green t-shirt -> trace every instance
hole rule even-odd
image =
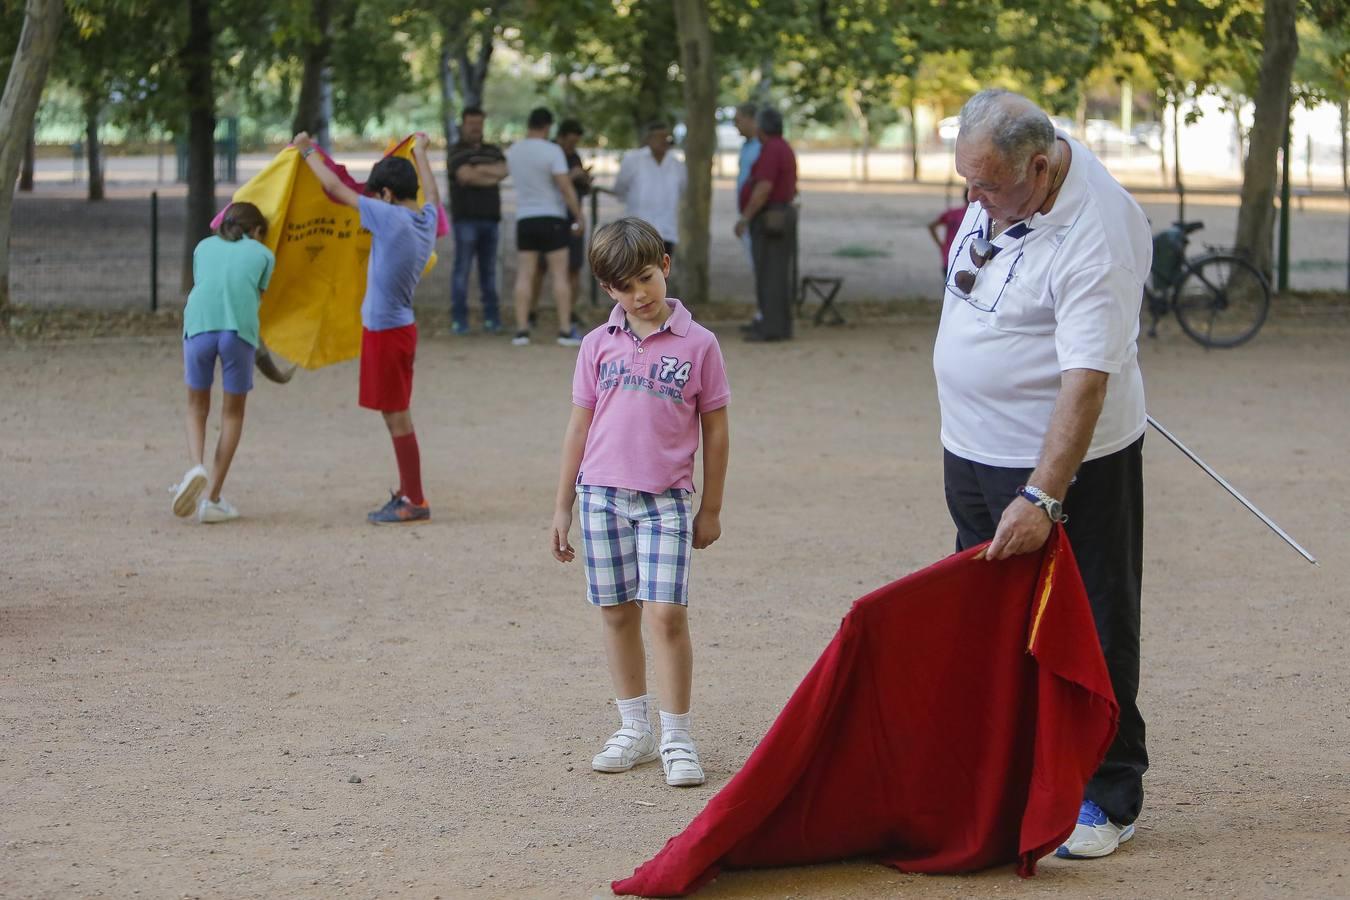
[[[259,345],[259,315],[260,295],[267,288],[275,262],[274,254],[264,245],[246,236],[232,242],[214,235],[200,242],[194,250],[193,261],[194,285],[189,295],[184,313],[184,338],[211,331],[236,331],[239,337],[255,347]]]

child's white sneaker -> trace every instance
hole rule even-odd
[[[600,752],[593,757],[592,766],[594,771],[608,773],[617,773],[629,771],[635,766],[653,761],[658,757],[656,738],[652,731],[643,731],[624,725],[609,738]]]
[[[207,484],[208,476],[207,470],[201,465],[195,465],[186,472],[174,492],[174,497],[172,506],[174,514],[179,517],[189,517],[198,507],[198,501]]]
[[[691,738],[677,737],[663,740],[659,749],[661,761],[665,772],[666,783],[671,786],[682,787],[702,785],[705,781],[705,774],[696,748]]]
[[[197,517],[198,522],[204,524],[212,524],[226,522],[239,518],[239,511],[223,497],[220,501],[212,501],[208,498],[203,498],[198,508]]]

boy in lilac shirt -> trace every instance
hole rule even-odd
[[[660,758],[668,785],[691,786],[704,783],[704,772],[690,732],[692,652],[686,615],[690,550],[707,548],[721,536],[720,515],[728,456],[728,382],[716,336],[693,320],[681,303],[664,295],[671,262],[659,232],[640,219],[623,218],[596,231],[588,254],[592,272],[616,305],[608,321],[583,339],[573,379],[573,410],[565,436],[551,540],[553,556],[562,563],[576,558],[568,538],[578,493],[589,602],[601,609],[607,660],[622,724],[591,762],[595,772],[621,772]],[[658,744],[650,721],[641,623],[644,607],[653,623],[653,647],[660,692],[662,733]],[[701,430],[704,447],[703,499],[691,523],[692,472]]]

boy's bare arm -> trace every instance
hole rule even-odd
[[[412,150],[412,154],[416,163],[420,182],[426,201],[439,207],[441,203],[438,184],[430,163],[427,153],[427,146],[429,139],[425,132],[419,132],[415,134]]]
[[[559,480],[555,503],[555,510],[551,532],[551,549],[555,559],[561,562],[571,561],[576,555],[568,540],[576,494],[576,484],[587,437],[594,414],[593,410],[573,406],[562,445]]]
[[[694,549],[703,549],[715,542],[721,535],[720,517],[729,455],[729,420],[727,406],[701,415],[703,446],[703,473],[702,500],[694,522]]]
[[[304,161],[319,180],[328,194],[342,204],[355,208],[359,205],[360,194],[345,184],[332,170],[328,168],[317,154],[311,138],[308,133],[303,131],[296,134],[291,144],[300,152]]]

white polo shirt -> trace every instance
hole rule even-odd
[[[615,185],[615,194],[624,200],[626,215],[643,219],[655,227],[665,242],[676,243],[679,237],[678,221],[681,198],[687,183],[687,170],[684,162],[669,149],[659,163],[648,146],[625,153]]]
[[[980,270],[971,294],[982,310],[947,288],[934,353],[943,446],[958,457],[989,465],[1024,469],[1037,466],[1064,370],[1082,368],[1109,373],[1106,398],[1085,461],[1124,449],[1140,436],[1146,428],[1143,382],[1136,355],[1143,285],[1152,261],[1151,227],[1137,203],[1082,144],[1061,134],[1072,149],[1071,165],[1052,211],[1029,218],[1030,232],[1021,240],[1013,242]],[[970,238],[988,233],[989,217],[979,204],[971,204],[949,252],[947,285],[952,285],[954,268],[969,268]]]

